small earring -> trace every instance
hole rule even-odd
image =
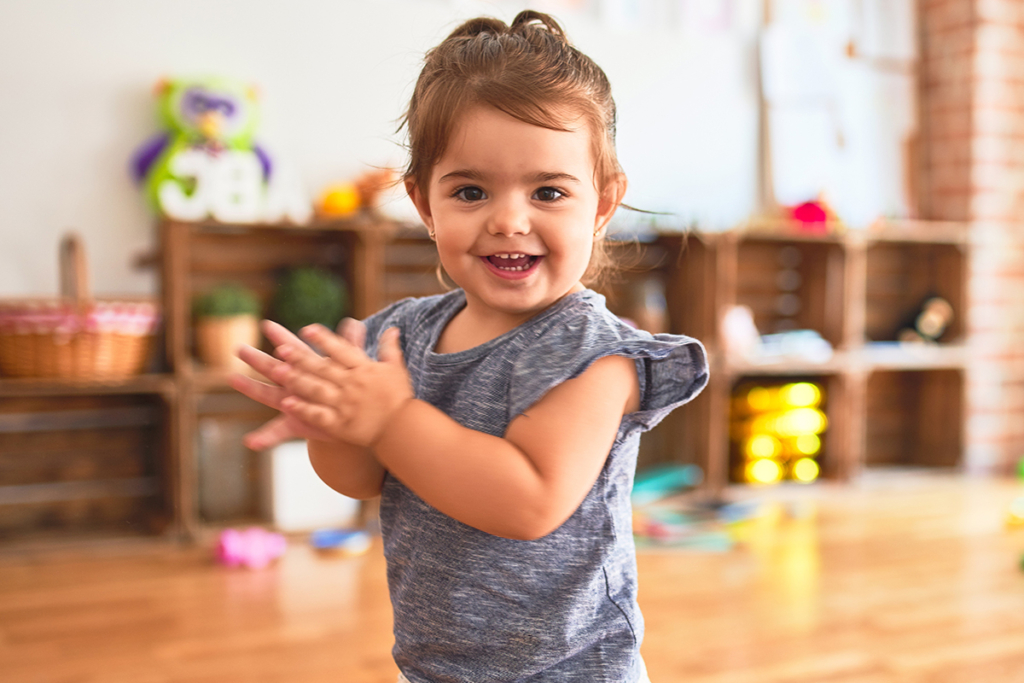
[[[431,240],[435,240],[435,231],[429,228],[428,229],[428,235]]]

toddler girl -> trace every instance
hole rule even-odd
[[[439,251],[440,263],[459,289],[437,296],[401,301],[335,335],[321,327],[306,328],[301,336],[327,354],[322,357],[278,325],[264,324],[280,360],[247,348],[240,355],[277,385],[236,377],[235,387],[283,414],[249,436],[246,444],[257,450],[296,435],[308,438],[311,462],[323,480],[342,494],[362,498],[381,495],[380,518],[394,618],[394,660],[409,683],[480,683],[496,681],[634,683],[647,680],[639,649],[643,634],[631,522],[630,496],[640,435],[699,392],[708,380],[704,350],[695,339],[635,331],[606,310],[604,298],[582,284],[598,262],[603,234],[627,187],[614,151],[615,110],[608,82],[600,68],[570,44],[556,21],[527,10],[510,24],[483,18],[466,22],[427,55],[406,115],[411,154],[404,184]]]

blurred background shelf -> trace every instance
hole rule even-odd
[[[78,380],[15,378],[0,378],[0,398],[35,396],[87,395],[135,394],[146,394],[173,395],[176,389],[172,374],[146,374],[115,380]]]
[[[708,349],[712,371],[709,387],[691,405],[673,413],[641,441],[640,467],[669,463],[696,464],[704,471],[703,494],[715,499],[743,480],[735,431],[737,393],[756,385],[775,389],[793,383],[813,383],[822,393],[819,409],[827,420],[817,460],[822,478],[845,481],[874,466],[957,467],[962,459],[966,346],[965,274],[968,246],[962,224],[891,220],[860,232],[809,234],[786,222],[760,223],[723,233],[661,232],[610,243],[611,255],[621,268],[597,289],[607,297],[610,310],[646,330],[691,335]],[[164,318],[160,372],[114,381],[0,380],[0,465],[21,473],[5,479],[0,498],[10,524],[80,528],[114,524],[194,538],[212,528],[261,520],[264,456],[245,449],[241,438],[275,414],[229,388],[229,371],[208,368],[195,358],[191,300],[198,293],[227,279],[243,283],[267,303],[281,269],[316,264],[343,279],[350,296],[350,315],[362,318],[403,297],[432,295],[445,290],[435,248],[422,227],[364,218],[309,226],[160,223],[160,249],[154,261],[160,272]],[[811,330],[832,351],[830,356],[775,355],[760,358],[732,353],[723,332],[724,315],[738,305],[747,308],[760,334]],[[938,344],[897,343],[898,332],[928,296],[942,296],[954,313]]]
[[[677,462],[697,464],[705,471],[704,493],[715,498],[737,480],[737,445],[730,433],[737,391],[753,386],[780,387],[793,382],[811,382],[823,392],[821,409],[828,419],[818,462],[823,477],[843,481],[856,476],[866,468],[899,459],[893,454],[902,451],[915,466],[947,467],[960,465],[963,450],[964,378],[967,361],[966,266],[969,248],[966,224],[950,222],[880,220],[868,230],[841,230],[821,235],[788,220],[759,220],[724,233],[683,232],[648,235],[638,245],[620,244],[616,251],[630,266],[604,290],[613,311],[651,330],[693,335],[707,346],[712,370],[709,387],[689,406],[675,413],[649,436],[640,456],[642,464]],[[796,330],[814,333],[832,349],[830,357],[794,354],[758,356],[734,352],[722,326],[727,312],[745,306],[761,336]],[[901,343],[896,340],[931,296],[943,299],[954,312],[936,344]],[[887,438],[900,445],[881,447]]]
[[[830,359],[818,362],[813,360],[797,358],[768,358],[760,359],[738,358],[726,358],[721,369],[729,376],[733,377],[748,376],[774,376],[787,377],[811,375],[835,375],[843,372],[849,368],[851,362],[849,356],[842,352],[836,352]]]
[[[965,370],[968,357],[967,347],[963,344],[949,344],[933,345],[893,342],[867,343],[855,356],[854,363],[867,371],[898,370],[919,370],[940,369]]]

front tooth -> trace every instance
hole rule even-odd
[[[509,258],[509,254],[505,253],[507,254],[497,254],[497,257],[503,259],[507,259]]]

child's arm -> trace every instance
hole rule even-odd
[[[381,363],[370,361],[362,352],[320,327],[303,333],[338,363],[330,373],[317,373],[332,386],[312,382],[309,375],[295,383],[295,395],[283,401],[282,409],[333,435],[371,445],[380,463],[430,504],[454,518],[486,532],[514,539],[537,539],[555,530],[574,512],[596,481],[616,436],[623,414],[638,409],[639,388],[634,361],[617,355],[600,359],[581,375],[556,387],[524,414],[512,420],[503,439],[463,427],[436,408],[414,398],[394,331],[386,332],[380,344]],[[295,358],[291,349],[283,355],[289,363]],[[303,373],[302,362],[296,363],[297,372]]]
[[[263,450],[290,439],[302,438],[307,440],[310,461],[314,469],[324,482],[340,493],[355,498],[364,499],[379,495],[384,477],[384,469],[367,448],[338,441],[326,433],[291,415],[283,414],[245,436],[244,443],[251,450]],[[251,347],[243,347],[239,352],[240,358],[260,373],[276,382],[276,387],[242,375],[233,376],[231,382],[234,388],[249,397],[272,408],[281,410],[281,401],[290,394],[285,387],[290,373],[287,365]],[[284,328],[269,321],[264,322],[264,332],[275,345],[300,341]]]

